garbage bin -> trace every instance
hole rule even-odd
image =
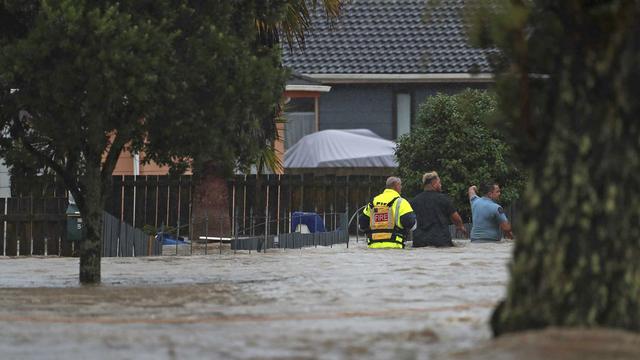
[[[80,240],[83,236],[85,232],[85,228],[78,208],[75,204],[70,202],[68,206],[66,211],[67,235],[67,240],[77,246]]]

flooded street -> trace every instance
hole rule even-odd
[[[418,359],[448,358],[452,353],[469,349],[491,338],[487,320],[496,302],[503,297],[507,278],[506,266],[512,249],[512,243],[486,244],[459,243],[460,247],[445,249],[369,250],[361,243],[352,242],[350,248],[340,245],[329,248],[309,248],[298,250],[269,250],[265,253],[226,251],[205,256],[169,256],[150,258],[104,258],[102,262],[102,286],[82,287],[77,285],[78,258],[0,258],[0,329],[0,350],[4,358],[70,358],[168,359],[201,358],[242,359]]]

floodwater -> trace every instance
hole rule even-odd
[[[0,258],[0,354],[3,359],[41,358],[54,359],[82,358],[103,359],[342,359],[422,359],[447,358],[452,354],[470,349],[490,338],[488,319],[494,306],[504,295],[508,275],[506,266],[511,254],[512,243],[472,244],[462,241],[455,248],[441,249],[370,250],[362,242],[325,248],[269,250],[265,253],[225,251],[204,256],[170,256],[143,258],[104,258],[102,262],[102,286],[78,287],[78,258]]]

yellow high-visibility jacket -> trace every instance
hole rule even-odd
[[[371,248],[404,248],[404,237],[407,231],[413,228],[416,222],[413,210],[408,200],[402,198],[399,193],[392,189],[385,189],[385,191],[377,196],[364,208],[363,213],[359,221],[360,226],[368,235],[368,246]],[[391,203],[389,207],[393,221],[388,228],[384,229],[373,230],[370,228],[372,212],[376,205],[386,205]]]

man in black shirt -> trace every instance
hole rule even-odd
[[[460,216],[454,207],[452,201],[449,196],[441,192],[441,182],[437,173],[434,171],[425,173],[422,180],[424,187],[424,191],[411,200],[410,203],[416,215],[417,221],[417,228],[413,234],[413,247],[422,247],[427,246],[444,247],[453,246],[449,226],[451,220],[454,223],[457,229],[466,235],[467,233],[462,220]]]

